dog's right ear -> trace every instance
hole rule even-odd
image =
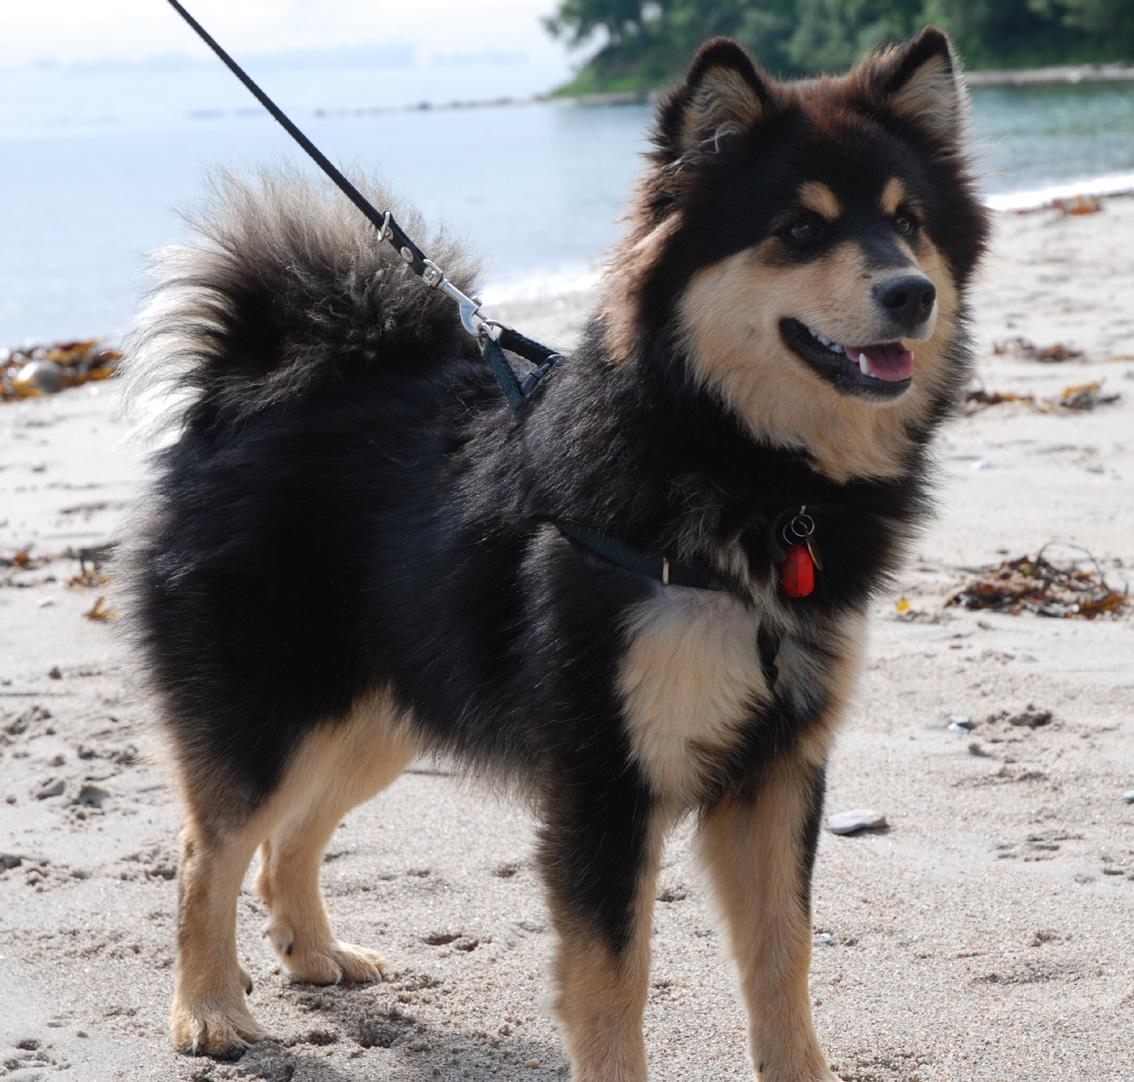
[[[754,63],[748,53],[736,42],[727,38],[716,38],[705,43],[697,53],[684,82],[669,92],[659,108],[655,142],[662,158],[671,161],[701,150],[711,153],[719,148],[720,139],[746,131],[766,114],[771,101],[770,80]]]

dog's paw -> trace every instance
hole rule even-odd
[[[314,984],[363,983],[381,980],[387,967],[387,961],[377,951],[331,939],[327,941],[308,945],[296,939],[288,929],[275,926],[266,932],[286,968],[295,980]]]
[[[350,944],[334,941],[323,946],[302,951],[295,950],[283,960],[294,979],[315,984],[336,984],[341,982],[362,983],[381,980],[387,967],[387,961],[376,951]]]
[[[178,1000],[174,1003],[170,1017],[170,1031],[175,1046],[179,1051],[193,1055],[206,1055],[218,1058],[237,1058],[251,1045],[266,1038],[267,1034],[242,1004],[223,1005],[208,1001],[193,1003]]]

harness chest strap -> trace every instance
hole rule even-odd
[[[563,535],[612,563],[634,573],[650,578],[666,586],[673,585],[699,589],[718,590],[722,588],[709,568],[672,561],[665,557],[657,557],[635,551],[617,540],[569,525],[557,521],[556,526]]]
[[[627,570],[654,580],[665,586],[674,585],[700,589],[723,590],[718,576],[708,567],[683,563],[639,552],[615,539],[557,521],[556,526],[563,535],[610,562]],[[779,566],[780,583],[786,595],[793,598],[808,597],[815,591],[816,572],[822,568],[812,543],[815,526],[814,518],[807,513],[807,505],[802,505],[798,511],[787,510],[776,517],[773,524],[769,547],[773,559]],[[776,538],[782,538],[785,548],[780,548]],[[777,534],[775,527],[783,523]]]

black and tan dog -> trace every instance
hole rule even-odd
[[[288,179],[226,185],[195,246],[170,253],[154,310],[139,334],[133,373],[144,384],[168,375],[190,392],[175,440],[161,452],[133,557],[134,619],[185,800],[173,1040],[183,1049],[224,1055],[263,1035],[248,1009],[234,934],[236,895],[257,848],[271,940],[290,973],[306,982],[365,981],[382,973],[379,954],[335,939],[318,888],[320,853],[342,815],[389,784],[416,755],[438,751],[524,788],[542,811],[539,859],[559,937],[557,1009],[577,1082],[640,1082],[646,1074],[642,1029],[655,879],[666,832],[682,815],[697,815],[705,863],[725,913],[750,1012],[752,1058],[766,1082],[831,1082],[808,1010],[809,890],[829,747],[862,655],[864,607],[896,563],[926,506],[927,444],[967,375],[965,289],[987,234],[964,159],[966,97],[946,36],[931,28],[907,44],[867,58],[847,76],[786,84],[769,79],[734,42],[711,41],[659,108],[654,150],[585,339],[514,419],[446,298],[421,286],[339,197]],[[704,573],[702,587],[662,583],[607,558],[584,538],[594,535]],[[460,254],[435,241],[429,249],[468,288],[471,276]],[[317,573],[294,574],[295,552],[318,552]]]

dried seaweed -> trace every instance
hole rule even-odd
[[[1039,346],[1023,336],[1016,336],[1011,338],[1001,340],[993,344],[993,354],[1000,356],[1009,355],[1024,360],[1046,363],[1061,363],[1066,361],[1084,359],[1084,351],[1068,346],[1061,342],[1046,346]]]
[[[1105,615],[1117,615],[1128,605],[1129,591],[1118,592],[1108,584],[1098,562],[1087,549],[1065,542],[1049,542],[1034,558],[1028,555],[1007,561],[982,573],[947,600],[946,606],[958,605],[970,609],[989,609],[1014,615],[1026,612],[1048,617],[1093,619]],[[1047,558],[1045,552],[1056,543],[1086,555],[1058,564]]]
[[[67,580],[67,587],[72,588],[80,587],[87,588],[94,588],[107,585],[110,581],[109,576],[104,573],[100,562],[96,560],[88,564],[84,558],[80,556],[80,572]]]
[[[105,595],[99,595],[91,609],[85,611],[81,614],[88,619],[98,622],[106,622],[111,621],[117,618],[117,611],[107,604]]]
[[[1103,393],[1103,381],[1091,381],[1086,383],[1071,385],[1062,389],[1059,394],[1053,397],[1038,399],[1033,395],[1011,392],[989,391],[981,386],[970,387],[965,393],[964,404],[965,412],[971,415],[985,408],[1006,403],[1022,403],[1038,413],[1072,412],[1088,412],[1102,405],[1112,404],[1120,400],[1121,396],[1118,392]]]
[[[968,388],[965,394],[964,403],[965,413],[972,414],[988,407],[1013,402],[1020,402],[1034,406],[1036,401],[1034,396],[1012,392],[988,391],[984,387],[977,386]]]
[[[1052,203],[1052,207],[1060,212],[1064,217],[1071,216],[1082,216],[1097,213],[1103,210],[1102,200],[1097,195],[1088,195],[1080,194],[1069,198],[1055,199]]]
[[[1102,394],[1102,381],[1092,381],[1087,383],[1069,386],[1063,389],[1057,399],[1041,403],[1041,412],[1049,412],[1059,409],[1080,412],[1089,411],[1101,405],[1117,402],[1121,396],[1116,392]]]
[[[123,355],[114,349],[102,348],[94,339],[0,351],[0,401],[8,402],[51,394],[90,382],[108,379],[115,374]]]

